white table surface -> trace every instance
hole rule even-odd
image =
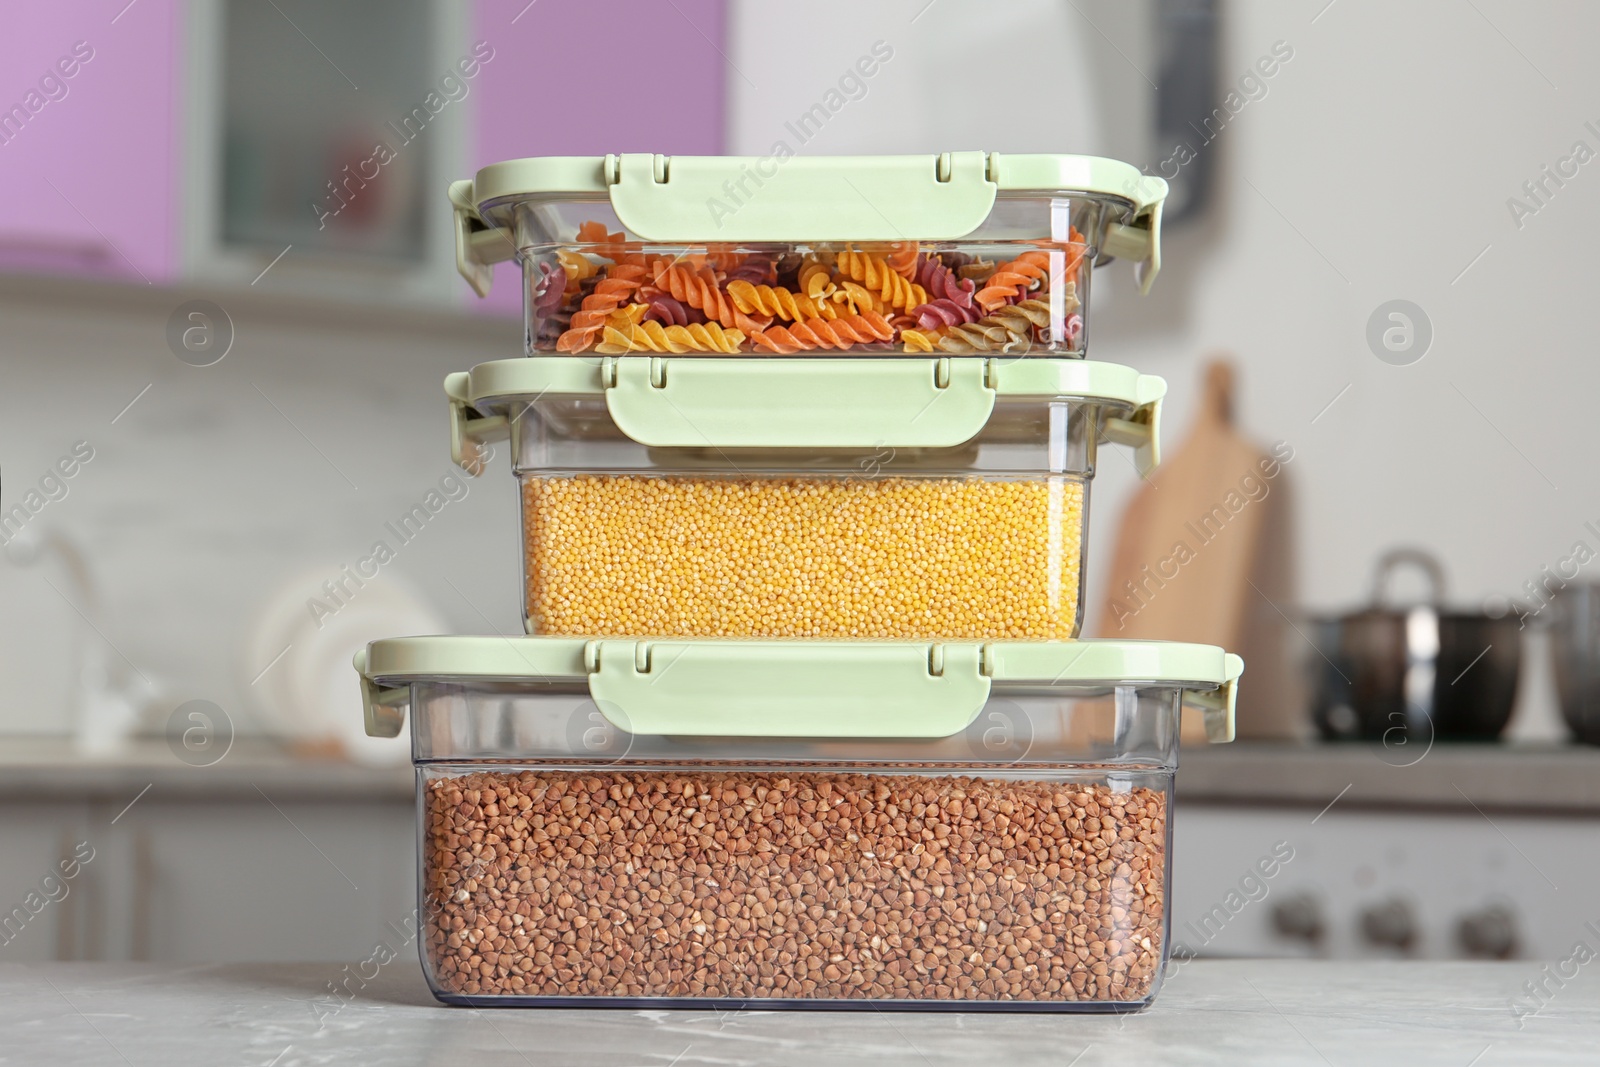
[[[1540,979],[1541,963],[1402,963],[1283,961],[1197,961],[1172,974],[1152,1009],[1134,1016],[890,1013],[473,1010],[440,1006],[428,994],[413,956],[391,961],[347,1002],[329,998],[329,985],[349,975],[340,964],[163,965],[82,963],[0,966],[0,1064],[262,1067],[440,1064],[473,1067],[788,1065],[855,1063],[917,1067],[1045,1064],[1078,1067],[1171,1064],[1452,1067],[1600,1063],[1600,962],[1581,969],[1519,1028],[1510,1006],[1525,982]]]

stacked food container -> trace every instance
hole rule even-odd
[[[359,656],[369,733],[396,737],[409,710],[419,793],[422,956],[438,998],[462,1004],[1131,1010],[1154,997],[1169,949],[1170,821],[1180,706],[1201,708],[1212,741],[1230,740],[1238,658],[1207,645],[1079,640],[1089,486],[1101,444],[1128,446],[1141,472],[1157,463],[1162,379],[1086,358],[1091,272],[1114,257],[1134,260],[1144,288],[1157,274],[1163,182],[1113,160],[955,152],[936,157],[734,159],[636,156],[525,159],[494,165],[453,186],[459,268],[482,295],[492,262],[517,257],[523,269],[527,354],[447,377],[454,459],[475,474],[504,440],[522,492],[524,637],[407,638],[374,642]]]

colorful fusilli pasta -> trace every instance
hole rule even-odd
[[[909,280],[913,278],[917,269],[919,260],[919,244],[913,241],[904,241],[890,244],[884,256],[885,262],[900,276]]]
[[[618,264],[644,265],[644,258],[641,252],[642,246],[639,242],[629,242],[625,240],[626,234],[620,231],[608,233],[604,225],[595,220],[581,224],[577,232],[577,239],[592,246],[591,251]]]
[[[838,254],[836,265],[841,274],[877,293],[890,308],[908,308],[927,302],[927,291],[895,272],[883,258],[848,248]]]
[[[692,353],[714,353],[729,354],[738,352],[746,334],[736,330],[726,330],[715,322],[700,324],[667,326],[651,321],[624,323],[617,325],[606,325],[602,341],[595,350],[603,354],[618,354],[640,351],[677,354]]]
[[[860,315],[847,316],[832,320],[814,318],[788,326],[775,326],[751,336],[751,340],[757,349],[781,355],[818,348],[848,349],[856,344],[891,341],[895,330],[882,315],[875,312],[868,312]]]
[[[739,311],[753,315],[762,315],[792,321],[810,318],[835,319],[841,314],[838,306],[826,299],[816,299],[784,289],[742,281],[731,281],[727,286],[728,294]]]
[[[529,321],[535,320],[533,351],[622,353],[635,352],[730,354],[737,352],[779,354],[864,347],[873,352],[952,354],[1024,351],[1039,342],[1051,352],[1075,352],[1081,347],[1082,318],[1077,277],[1088,248],[1075,229],[1070,242],[1044,241],[1004,262],[977,261],[967,252],[904,241],[843,247],[824,244],[787,250],[749,249],[731,243],[685,248],[675,258],[644,251],[651,247],[595,220],[578,227],[578,242],[537,260],[528,282]]]
[[[831,296],[836,287],[833,277],[832,263],[817,257],[809,256],[803,259],[798,270],[796,290],[814,299],[818,299]]]
[[[1049,255],[1041,251],[1029,251],[1006,263],[1000,265],[974,297],[977,304],[987,310],[991,311],[1005,304],[1015,302],[1023,294],[1043,287],[1049,271]]]
[[[918,283],[927,290],[931,300],[912,309],[918,325],[925,330],[934,330],[940,327],[974,321],[982,316],[982,310],[975,304],[974,295],[977,287],[972,280],[958,278],[950,267],[931,257],[924,257],[915,276]]]
[[[904,344],[903,352],[910,353],[934,352],[942,333],[935,331],[925,331],[917,329],[903,329],[900,333],[900,337]]]
[[[1014,305],[1008,305],[974,322],[947,328],[937,343],[938,350],[955,354],[1028,351],[1032,345],[1034,328],[1048,325],[1050,318],[1049,306],[1041,300],[1027,300]]]
[[[576,292],[581,282],[596,275],[600,267],[585,256],[563,249],[556,253],[560,267],[566,278],[565,291],[570,294]]]
[[[672,260],[660,259],[653,264],[652,272],[654,284],[678,300],[704,311],[709,318],[726,327],[749,333],[757,332],[770,323],[770,317],[763,322],[739,310],[728,295],[721,289],[713,271],[708,268],[697,270],[675,265]]]
[[[592,344],[611,313],[622,304],[628,301],[645,281],[645,268],[637,266],[618,265],[596,284],[593,292],[582,300],[579,311],[573,315],[568,328],[557,341],[557,351],[574,353],[585,350]]]
[[[648,305],[642,321],[653,321],[668,325],[688,325],[704,323],[708,320],[700,309],[692,308],[667,294],[656,291],[652,285],[648,294],[641,290],[640,298]]]

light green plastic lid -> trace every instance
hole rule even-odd
[[[1160,267],[1160,221],[1168,183],[1126,163],[1098,157],[1058,154],[1006,154],[971,151],[931,155],[838,157],[778,156],[752,157],[628,154],[599,157],[533,157],[496,163],[450,185],[449,196],[454,207],[458,270],[482,297],[492,287],[491,265],[517,254],[510,234],[517,205],[606,200],[625,229],[646,241],[675,244],[718,242],[771,243],[959,240],[975,232],[989,218],[997,198],[1029,195],[1098,198],[1125,204],[1123,218],[1107,218],[1104,233],[1091,236],[1103,255],[1134,260],[1141,290],[1147,293]]]
[[[994,689],[1051,687],[1065,690],[1130,685],[1169,686],[1187,691],[1188,702],[1204,709],[1209,740],[1232,741],[1236,682],[1244,668],[1240,658],[1212,645],[1149,641],[1092,641],[1032,643],[673,640],[642,640],[533,637],[413,637],[376,641],[356,655],[355,666],[362,679],[368,734],[397,736],[412,682],[521,683],[531,686],[585,684],[603,714],[626,732],[669,735],[872,737],[943,737],[961,731],[975,719]]]
[[[1141,473],[1159,463],[1159,417],[1166,381],[1121,365],[1080,359],[939,357],[842,358],[780,357],[609,357],[545,356],[494,361],[447,377],[444,388],[452,406],[453,456],[460,465],[476,471],[479,446],[508,433],[507,418],[519,404],[541,398],[602,397],[616,426],[631,439],[647,446],[794,449],[873,447],[936,448],[963,445],[984,430],[998,399],[1070,399],[1101,404],[1106,410],[1101,432],[1114,442],[1133,446]]]
[[[775,241],[954,240],[972,233],[987,219],[998,194],[1064,193],[1124,200],[1137,219],[1165,200],[1167,183],[1124,162],[1098,157],[1061,154],[1004,154],[973,151],[928,155],[812,157],[673,156],[630,154],[595,157],[533,157],[492,164],[476,172],[469,199],[480,217],[496,225],[507,225],[506,209],[522,201],[608,198],[623,226],[642,239],[654,241]]]

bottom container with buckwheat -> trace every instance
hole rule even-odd
[[[1155,642],[999,643],[668,641],[439,637],[378,640],[358,655],[369,734],[398,736],[409,711],[419,796],[421,955],[428,983],[440,1001],[464,1005],[1129,1011],[1154,998],[1169,951],[1170,817],[1182,705],[1200,708],[1213,741],[1230,740],[1239,659],[1211,646]]]

